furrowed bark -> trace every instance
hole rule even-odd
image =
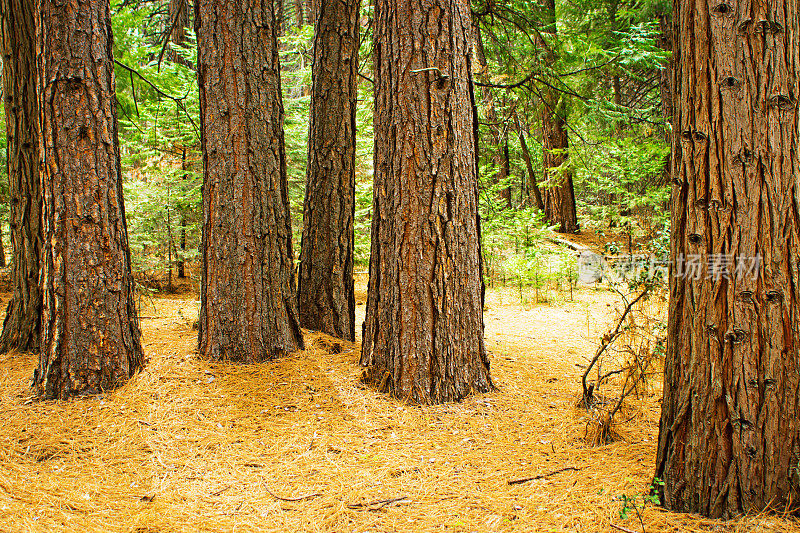
[[[674,71],[672,259],[675,263],[671,280],[666,362],[656,475],[663,480],[662,502],[670,509],[724,518],[765,508],[797,510],[800,499],[800,238],[800,189],[798,98],[800,94],[800,6],[790,0],[741,2],[678,0],[674,13]],[[691,276],[689,259],[703,267],[700,276]],[[719,264],[731,273],[719,275]]]
[[[37,70],[35,48],[35,0],[2,0],[0,7],[3,55],[3,83],[8,155],[7,162],[10,196],[9,206],[12,253],[12,297],[7,309],[0,342],[0,353],[12,350],[37,351],[39,347],[41,312],[41,294],[39,286],[39,268],[42,246],[41,205],[42,200],[39,180],[38,137],[37,127],[39,118],[36,90]]]
[[[61,398],[102,392],[122,384],[142,366],[143,359],[137,315],[135,311],[120,167],[113,56],[113,41],[108,0],[95,0],[65,4],[52,0],[38,0],[36,29],[38,49],[39,148],[43,206],[42,222],[45,247],[41,267],[41,283],[43,299],[39,366],[34,377],[34,385],[44,398]]]
[[[298,298],[301,326],[352,341],[355,341],[355,303],[353,269],[354,242],[356,119],[359,34],[359,0],[319,0],[320,15],[315,32],[314,57],[303,234],[301,247]]]
[[[471,16],[467,1],[377,0],[376,5],[375,71],[376,75],[375,140],[375,176],[369,287],[361,357],[365,380],[395,397],[421,403],[457,401],[472,393],[489,391],[492,387],[484,341],[474,122],[469,55]]]
[[[291,227],[284,146],[283,120],[276,26],[272,0],[247,0],[240,2],[221,0],[198,0],[195,4],[195,21],[198,38],[198,72],[204,169],[202,238],[203,246],[201,300],[198,343],[200,354],[207,359],[253,363],[268,360],[303,348],[296,303]]]

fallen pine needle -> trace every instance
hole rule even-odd
[[[637,531],[633,530],[620,526],[610,523],[611,527],[612,527],[620,531],[622,531],[626,533],[638,533]]]
[[[274,493],[265,485],[264,487],[267,493],[268,493],[274,498],[281,501],[290,502],[296,502],[305,500],[310,499],[323,495],[319,493],[311,493],[304,495],[296,497],[283,497],[279,496]]]

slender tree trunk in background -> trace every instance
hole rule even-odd
[[[509,183],[510,169],[510,158],[508,142],[508,134],[507,130],[503,132],[501,144],[499,147],[500,163],[500,179],[502,182]],[[510,185],[500,190],[500,195],[505,207],[510,209],[512,206],[512,190]]]
[[[169,9],[171,27],[170,42],[181,47],[186,41],[187,34],[186,30],[189,23],[189,11],[188,0],[170,0]],[[181,253],[177,254],[176,260],[177,276],[180,279],[185,278],[185,262],[184,258],[186,239],[186,232],[185,227],[187,223],[186,213],[182,211],[179,219],[181,228],[179,234]],[[186,146],[182,146],[181,169],[187,171],[187,153]],[[171,53],[171,60],[186,65],[186,62],[173,50]],[[171,267],[172,261],[170,258],[169,285],[171,291],[172,289],[172,274]],[[186,181],[187,177],[185,173],[182,179]],[[169,231],[172,231],[170,226]]]
[[[198,0],[195,4],[195,20],[198,39],[198,74],[204,170],[203,200],[201,308],[199,322],[199,352],[206,359],[246,362],[261,362],[304,348],[298,319],[293,264],[292,238],[284,147],[283,116],[276,28],[272,0]]]
[[[0,342],[0,353],[16,349],[20,351],[37,351],[39,346],[41,307],[41,293],[39,287],[39,267],[42,247],[41,196],[39,179],[38,138],[37,128],[39,116],[36,92],[37,68],[35,50],[35,0],[2,0],[0,7],[0,42],[3,48],[3,87],[8,153],[7,161],[10,195],[10,221],[12,252],[12,297],[7,309]]]
[[[5,251],[4,236],[2,228],[2,224],[0,224],[0,268],[4,268],[7,266],[6,259]]]
[[[300,28],[303,26],[304,22],[303,8],[304,0],[294,0],[294,7],[295,23],[298,28]]]
[[[520,128],[519,133],[519,137],[523,158],[525,162],[528,175],[529,192],[532,192],[534,200],[534,204],[540,211],[544,210],[543,198],[537,182],[536,175],[533,168],[530,152],[522,129]]]
[[[186,226],[188,222],[186,212],[182,210],[180,218],[180,225],[179,240],[180,252],[178,253],[177,264],[177,276],[180,280],[186,278],[185,269],[186,236]],[[185,145],[182,149],[181,168],[184,173],[181,180],[185,181],[189,178],[185,172],[188,170],[187,161],[187,150]]]
[[[116,108],[112,33],[108,0],[98,0],[66,4],[53,0],[37,0],[38,94],[41,102],[39,136],[40,167],[43,192],[43,233],[46,246],[43,251],[41,281],[43,301],[40,361],[33,384],[44,398],[60,398],[104,392],[123,383],[144,364],[135,305],[123,199]]]
[[[503,175],[504,164],[501,145],[502,136],[493,93],[489,87],[482,86],[480,91],[485,120],[491,136],[491,143],[493,148],[491,158],[494,169],[491,182],[495,186],[502,181],[508,174]],[[472,21],[473,25],[475,58],[477,59],[480,70],[478,74],[478,80],[484,84],[490,81],[487,75],[488,67],[483,44],[480,24],[477,18],[473,17]],[[511,206],[511,189],[502,189],[500,193],[500,199],[506,208]]]
[[[800,242],[798,207],[800,164],[797,154],[800,132],[797,100],[800,95],[800,6],[789,0],[710,4],[703,0],[679,0],[675,5],[675,104],[673,147],[672,278],[671,283],[664,385],[656,474],[664,483],[661,501],[670,509],[716,517],[729,517],[770,507],[782,512],[788,505],[797,510],[800,499]],[[690,267],[683,259],[696,257],[703,268],[699,275],[677,276]]]
[[[187,39],[187,34],[186,30],[189,24],[189,9],[188,0],[169,0],[168,9],[169,19],[168,21],[170,34],[168,35],[169,42],[180,47],[184,45]],[[170,61],[183,65],[189,68],[195,68],[192,64],[178,53],[176,49],[170,47],[167,54]]]
[[[355,302],[353,273],[354,245],[356,121],[359,35],[359,0],[319,0],[320,12],[315,31],[306,192],[304,207],[304,225],[300,257],[298,300],[301,326],[353,341],[355,337]]]
[[[376,104],[375,111],[375,174],[369,287],[361,357],[364,380],[399,398],[422,403],[457,401],[474,392],[489,391],[492,387],[484,340],[474,121],[469,51],[472,13],[466,0],[376,0],[375,41]]]
[[[673,96],[674,91],[672,86],[673,80],[673,64],[669,60],[664,66],[660,73],[660,81],[659,81],[662,104],[662,116],[667,124],[671,123],[674,111]],[[656,44],[665,51],[672,52],[674,47],[670,12],[658,15],[661,32]],[[671,174],[672,167],[671,154],[667,158],[661,179],[660,185],[666,185],[672,181]],[[669,210],[669,201],[664,207]],[[669,129],[665,128],[667,135],[669,137]],[[667,143],[671,141],[668,137]]]
[[[306,24],[310,25],[315,26],[317,17],[319,12],[319,5],[322,0],[306,0],[305,5]]]
[[[564,106],[559,105],[560,97],[558,91],[545,86],[541,91],[543,98],[542,124],[544,183],[544,217],[547,222],[558,225],[558,231],[562,233],[574,233],[578,231],[578,226],[573,183],[571,170],[568,165],[569,147]],[[543,32],[551,35],[554,41],[557,37],[555,0],[544,0],[543,5],[545,9],[545,27]],[[547,53],[549,64],[556,60],[551,48]]]

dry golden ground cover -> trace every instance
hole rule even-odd
[[[613,318],[613,294],[583,289],[574,300],[522,308],[512,292],[491,291],[487,294],[486,337],[498,390],[455,405],[421,407],[402,404],[359,385],[358,346],[308,332],[306,352],[258,366],[213,365],[195,358],[196,332],[191,328],[199,307],[192,294],[146,302],[141,309],[145,348],[150,360],[145,370],[118,391],[69,402],[31,402],[28,384],[36,361],[32,355],[0,355],[0,531],[23,532],[324,531],[468,531],[597,532],[643,529],[635,513],[621,521],[619,496],[646,493],[651,480],[658,427],[659,389],[640,401],[620,430],[622,440],[596,448],[586,445],[587,413],[577,408],[580,367],[593,352],[595,340]],[[757,516],[725,523],[666,513],[648,505],[641,518],[647,531],[800,532],[798,524],[771,516]],[[508,480],[538,476],[532,481],[510,485]]]

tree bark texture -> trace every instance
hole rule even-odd
[[[298,319],[293,264],[292,238],[284,147],[283,117],[276,27],[272,0],[247,0],[240,2],[221,0],[197,0],[195,17],[198,40],[198,76],[200,91],[202,154],[204,166],[202,244],[203,249],[199,348],[201,355],[212,360],[227,360],[247,363],[264,361],[304,348]]]
[[[41,196],[39,179],[38,134],[37,128],[39,117],[36,89],[37,70],[35,48],[35,0],[1,0],[0,9],[3,55],[3,87],[8,153],[7,162],[10,196],[10,221],[12,252],[12,297],[7,309],[0,341],[0,353],[12,350],[37,351],[39,346],[41,311],[41,293],[39,287],[39,267],[42,247]]]
[[[359,33],[359,0],[319,0],[321,12],[315,31],[307,175],[304,208],[304,225],[300,257],[298,300],[301,326],[323,332],[351,341],[355,341],[355,301],[353,271],[354,241],[356,121]]]
[[[717,1],[679,0],[675,5],[675,106],[673,128],[672,278],[671,283],[663,399],[656,473],[664,482],[662,499],[667,508],[715,517],[728,517],[769,507],[781,511],[800,502],[800,241],[800,219],[798,98],[800,94],[800,8],[794,0]],[[704,268],[701,276],[688,276],[688,261],[693,255]],[[761,257],[759,262],[744,261],[747,269],[737,269],[741,258]],[[731,275],[719,275],[717,264],[726,266]]]
[[[563,105],[559,104],[560,94],[549,86],[541,89],[543,97],[542,123],[543,161],[544,172],[543,189],[544,219],[551,224],[558,225],[558,231],[562,233],[574,233],[578,231],[578,226],[572,174],[568,164],[569,154],[569,144]],[[553,39],[557,39],[555,0],[544,0],[545,26],[542,33],[550,34]],[[554,61],[553,52],[551,48],[547,52],[548,62]]]
[[[86,0],[64,4],[55,0],[37,0],[38,85],[40,104],[39,141],[40,172],[43,197],[43,222],[44,247],[41,268],[41,282],[43,300],[39,365],[33,383],[44,397],[65,399],[72,396],[98,393],[120,385],[142,367],[143,359],[137,315],[135,309],[120,167],[113,56],[113,41],[108,0]]]
[[[375,174],[369,287],[361,357],[365,380],[396,397],[422,403],[458,401],[469,394],[492,389],[484,341],[475,141],[469,53],[471,24],[468,1],[377,0],[376,7],[375,71],[376,75],[375,140]]]

